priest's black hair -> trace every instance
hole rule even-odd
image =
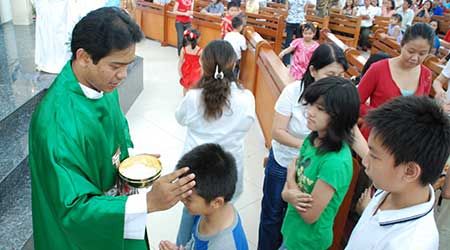
[[[71,44],[72,60],[76,60],[76,51],[81,48],[85,50],[91,57],[95,65],[103,58],[107,56],[112,52],[126,49],[142,40],[144,36],[138,25],[135,23],[125,10],[120,9],[116,7],[104,7],[90,12],[77,23],[74,28],[72,33]]]
[[[179,169],[187,166],[191,169],[186,175],[193,173],[195,174],[195,180],[196,184],[194,188],[200,197],[204,198],[206,202],[210,202],[219,197],[223,197],[226,203],[231,200],[235,192],[237,177],[237,169],[234,157],[228,152],[224,151],[222,147],[217,144],[209,143],[197,146],[182,157],[177,164],[176,169]]]

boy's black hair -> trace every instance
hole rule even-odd
[[[403,18],[402,15],[398,14],[399,13],[394,13],[391,17],[391,18],[395,18],[398,22],[402,22]]]
[[[230,201],[234,195],[237,179],[237,171],[235,159],[229,152],[224,151],[220,145],[211,143],[203,144],[196,147],[184,155],[178,162],[175,169],[179,169],[187,166],[191,169],[186,175],[193,173],[195,174],[195,189],[199,196],[210,202],[216,198],[223,197],[226,202]]]
[[[304,90],[306,90],[315,80],[310,71],[310,67],[313,66],[316,71],[321,69],[335,62],[342,65],[345,71],[348,69],[348,63],[345,58],[343,50],[334,44],[327,43],[323,43],[314,51],[312,55],[307,68],[302,78],[301,82],[303,91],[300,95],[299,102],[303,99],[304,94]]]
[[[429,24],[420,22],[419,23],[415,23],[414,25],[408,27],[405,32],[401,42],[401,46],[403,46],[409,42],[413,40],[421,38],[427,40],[427,41],[430,46],[430,50],[433,48],[435,32],[431,27]]]
[[[238,2],[233,0],[233,1],[228,2],[227,6],[227,10],[231,9],[229,8],[235,7],[240,8],[240,4],[238,4]]]
[[[408,8],[410,8],[412,6],[413,2],[412,0],[406,0],[405,2],[409,3],[408,4]]]
[[[420,178],[420,182],[424,185],[435,182],[440,175],[445,164],[449,156],[450,148],[450,121],[447,115],[439,105],[433,100],[428,97],[423,97],[410,96],[406,97],[398,97],[369,112],[365,118],[368,125],[372,128],[371,133],[380,140],[384,148],[394,156],[396,166],[403,163],[413,162],[418,164],[422,170]]]
[[[232,26],[235,30],[236,29],[242,25],[243,25],[243,21],[241,17],[237,16],[235,16],[232,20]]]
[[[321,154],[331,152],[336,152],[342,149],[343,141],[350,145],[353,143],[353,135],[351,131],[358,119],[359,115],[360,101],[358,91],[351,81],[342,77],[337,77],[333,76],[324,78],[313,83],[305,91],[303,104],[309,104],[311,105],[317,102],[324,108],[326,113],[330,116],[329,122],[325,137],[321,139],[321,143],[317,151]],[[312,132],[310,138],[312,144],[318,136],[318,132]]]
[[[74,28],[72,33],[71,44],[72,60],[76,60],[76,51],[81,48],[85,50],[91,57],[95,65],[103,58],[107,56],[112,52],[126,49],[142,40],[144,36],[139,27],[125,11],[115,7],[104,7],[90,12],[77,23]]]

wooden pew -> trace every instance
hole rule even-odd
[[[381,29],[386,33],[387,33],[388,25],[389,27],[389,22],[390,18],[388,17],[379,16],[375,16],[374,19],[372,29],[371,27],[372,32],[376,32],[377,30]]]
[[[192,21],[192,27],[200,31],[201,33],[200,39],[199,42],[199,46],[203,48],[210,42],[214,40],[219,39],[221,38],[221,34],[220,27],[222,19],[221,17],[213,16],[205,14],[198,12],[194,12],[193,18]]]
[[[377,31],[376,35],[376,39],[373,43],[372,45],[371,54],[374,54],[381,51],[386,53],[392,56],[393,57],[400,55],[401,47],[396,41],[388,38],[383,38],[383,39],[380,37],[381,31]]]
[[[422,22],[425,23],[429,23],[430,19],[430,18],[421,17],[415,16],[413,20],[413,24],[416,23]]]
[[[244,28],[243,33],[247,43],[247,50],[242,52],[241,60],[240,65],[239,81],[244,87],[248,89],[253,93],[255,93],[256,69],[256,60],[260,50],[261,46],[270,46],[267,41],[266,41],[256,32],[255,32],[253,27],[248,26]]]
[[[432,16],[431,19],[439,22],[439,26],[438,35],[442,38],[444,37],[446,33],[450,28],[450,17],[446,16]]]
[[[361,55],[360,52],[355,49],[350,47],[345,44],[337,37],[327,29],[323,29],[325,30],[321,30],[321,43],[326,42],[334,44],[343,50],[346,59],[349,64],[349,69],[345,72],[344,76],[348,78],[354,77],[358,76],[361,72],[363,67],[366,62],[366,58]]]
[[[324,17],[320,17],[315,15],[307,15],[309,14],[305,15],[305,20],[308,22],[313,23],[317,23],[318,26],[320,30],[328,28],[329,20],[329,16]]]
[[[167,6],[162,5],[144,1],[138,1],[136,10],[140,12],[141,14],[140,26],[145,36],[153,40],[162,41],[164,40],[165,32],[164,33],[165,27],[165,14],[167,10]]]
[[[274,17],[266,15],[256,14],[250,13],[246,13],[246,21],[247,25],[252,26],[256,32],[257,32],[265,39],[269,41],[274,50],[277,54],[281,52],[283,40],[283,35],[285,28],[286,23],[283,16]]]
[[[288,14],[288,10],[287,9],[283,9],[268,7],[261,7],[263,6],[259,7],[259,14],[262,14],[271,16],[275,17],[279,16],[283,16],[285,20],[286,19]]]
[[[331,14],[328,27],[336,36],[346,44],[351,47],[356,48],[357,46],[360,33],[360,29],[361,25],[362,17],[353,17],[337,14]]]
[[[171,2],[165,5],[164,26],[164,38],[162,42],[161,43],[162,46],[168,46],[168,45],[172,46],[177,47],[177,35],[175,26],[176,20],[176,16],[173,12],[174,1]],[[150,19],[146,20],[151,24],[152,20]]]

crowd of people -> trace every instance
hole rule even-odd
[[[90,12],[75,25],[71,37],[71,56],[33,115],[30,128],[30,163],[32,186],[34,249],[149,249],[145,228],[147,214],[168,209],[181,201],[184,205],[176,242],[163,240],[158,247],[162,250],[191,250],[210,249],[245,250],[249,248],[238,209],[233,205],[243,192],[244,171],[245,165],[245,136],[256,119],[254,97],[251,91],[244,89],[238,80],[241,52],[247,50],[245,38],[241,34],[246,19],[238,2],[229,1],[226,9],[221,1],[213,0],[202,12],[222,17],[221,39],[212,41],[203,48],[199,46],[200,32],[191,26],[193,0],[176,0],[173,11],[176,15],[177,48],[179,57],[178,70],[184,95],[175,112],[176,121],[187,129],[183,152],[173,173],[160,177],[149,192],[127,196],[113,195],[117,177],[116,158],[124,160],[133,146],[126,119],[119,107],[117,85],[127,77],[127,66],[134,61],[136,44],[143,39],[143,33],[126,11],[113,7],[105,7]],[[314,41],[319,30],[315,23],[304,23],[305,10],[317,4],[319,14],[330,5],[339,6],[338,2],[303,0],[287,0],[288,11],[285,48],[278,56],[286,63],[295,81],[284,88],[276,103],[272,131],[272,143],[264,171],[258,244],[258,250],[328,249],[333,244],[333,223],[353,178],[353,159],[358,158],[369,181],[357,204],[361,214],[344,249],[444,249],[449,246],[450,177],[446,179],[440,198],[436,197],[432,185],[441,175],[450,174],[443,171],[450,154],[450,95],[444,88],[450,77],[450,61],[433,83],[431,71],[422,64],[428,54],[436,51],[436,29],[439,24],[411,23],[413,15],[437,15],[445,10],[445,2],[440,1],[420,3],[387,1],[379,8],[376,1],[364,0],[362,4],[347,0],[342,9],[345,14],[363,16],[362,37],[368,32],[374,15],[389,15],[393,21],[386,36],[401,43],[401,55],[392,58],[384,54],[376,54],[370,58],[356,82],[342,77],[349,67],[343,50],[333,44]],[[443,199],[449,208],[435,220],[434,211],[438,199]],[[262,3],[255,0],[245,2],[250,13]],[[362,48],[368,41],[361,37]],[[433,88],[435,99],[428,97]]]

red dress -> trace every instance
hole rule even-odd
[[[361,80],[358,86],[358,90],[360,97],[360,116],[364,118],[369,110],[379,107],[384,103],[394,98],[402,95],[400,90],[397,85],[393,80],[389,66],[389,59],[385,59],[371,65],[369,69]],[[429,95],[431,89],[432,77],[431,72],[426,66],[420,65],[421,68],[418,86],[414,94],[416,96]],[[367,140],[371,129],[364,125],[360,128],[362,133]],[[368,104],[366,102],[370,97],[370,100]]]
[[[200,58],[200,54],[202,50],[203,49],[199,48],[196,54],[188,54],[185,47],[183,47],[184,56],[184,60],[181,68],[181,72],[182,76],[181,75],[180,83],[184,88],[189,89],[199,81],[201,77],[201,67],[199,62]]]

